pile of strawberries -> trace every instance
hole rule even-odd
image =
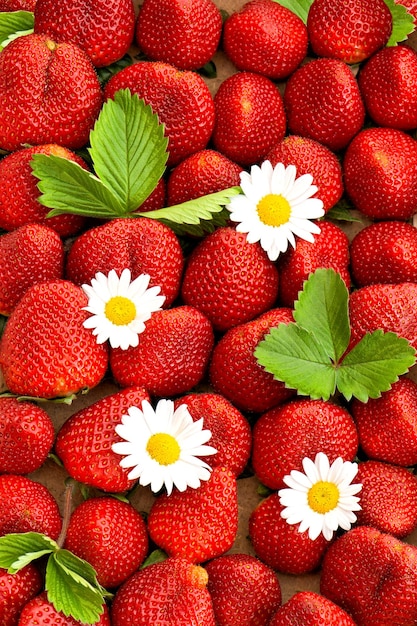
[[[0,0],[0,27],[4,16],[33,16],[33,32],[20,32],[0,50],[0,304],[3,326],[0,342],[0,369],[5,391],[0,397],[0,537],[22,532],[39,558],[13,573],[0,567],[0,626],[95,623],[104,626],[406,626],[417,623],[417,547],[413,545],[417,522],[417,385],[410,371],[377,398],[348,400],[336,394],[329,400],[301,396],[263,368],[253,354],[270,329],[293,321],[294,306],[307,278],[319,268],[330,268],[340,275],[349,291],[350,346],[377,329],[398,334],[417,350],[417,232],[412,220],[417,211],[417,53],[407,39],[417,22],[417,2],[407,0],[331,0],[278,1],[143,0],[138,7],[130,0],[94,1]],[[49,214],[40,197],[44,189],[32,172],[33,155],[61,156],[100,177],[100,163],[90,163],[90,137],[104,104],[126,88],[150,106],[163,125],[169,149],[165,172],[137,210],[143,216],[108,219],[96,214]],[[202,233],[188,226],[178,229],[152,212],[241,185],[239,174],[264,161],[296,166],[298,175],[311,174],[326,213],[313,243],[300,239],[274,262],[225,216]],[[211,475],[197,488],[157,492],[145,514],[137,505],[137,493],[150,491],[131,478],[111,445],[121,440],[115,429],[130,407],[165,398],[187,405],[194,422],[202,419],[212,435]],[[328,541],[321,535],[314,540],[284,519],[278,494],[285,476],[319,453],[359,463],[357,480],[362,486],[356,524]],[[99,342],[85,325],[87,297],[83,287],[99,273],[121,272],[127,267],[134,278],[145,273],[165,298],[162,309],[152,314],[137,346],[126,350]],[[99,619],[89,619],[96,595],[82,614],[57,609],[44,582],[58,559],[71,559],[71,552],[95,568],[88,580],[102,591]],[[296,591],[285,599],[280,580],[317,573],[317,590]],[[258,500],[245,518],[240,486],[248,476],[260,488]],[[239,531],[249,538],[250,554],[236,549]],[[86,497],[70,504],[75,481]],[[47,485],[61,479],[58,499]],[[58,401],[74,402],[59,416]],[[74,595],[89,597],[85,586]],[[84,393],[95,390],[94,402]]]

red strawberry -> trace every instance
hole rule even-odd
[[[283,507],[280,503],[277,493],[273,493],[258,504],[249,516],[249,537],[256,554],[264,563],[278,572],[296,575],[306,574],[317,569],[321,562],[329,543],[321,533],[315,541],[310,539],[307,531],[299,533],[297,525],[288,524],[281,514]]]
[[[169,496],[164,493],[158,496],[153,503],[147,520],[149,534],[152,541],[170,556],[184,558],[194,563],[200,563],[224,554],[231,548],[236,537],[238,524],[237,485],[236,476],[230,469],[218,466],[213,468],[209,479],[196,489],[190,488],[185,491],[174,490]]]
[[[0,120],[0,148],[11,151],[21,148],[23,144],[34,144],[57,143],[71,149],[79,148],[86,144],[102,104],[102,94],[98,77],[88,56],[77,46],[69,42],[57,43],[45,35],[29,34],[17,38],[4,48],[0,55],[0,109],[2,113]]]
[[[296,591],[276,612],[269,623],[269,626],[294,626],[298,624],[305,626],[357,626],[352,618],[340,607],[327,598],[313,591]]]
[[[349,66],[337,59],[321,58],[311,59],[307,64],[298,68],[288,79],[283,96],[289,129],[290,133],[310,138],[322,143],[331,150],[336,152],[345,148],[356,134],[360,131],[364,123],[365,111],[357,82]]]
[[[30,402],[20,401],[12,397],[0,397],[0,473],[27,474],[33,472],[42,466],[52,448],[55,437],[54,425],[48,413],[42,408]]]
[[[359,526],[338,537],[329,547],[323,560],[320,582],[321,593],[340,606],[351,615],[358,626],[387,626],[413,624],[417,619],[417,549],[399,539],[368,526]]]
[[[22,10],[29,11],[33,12],[36,4],[36,0],[0,0],[0,12],[10,12]]]
[[[166,183],[165,179],[161,177],[158,182],[155,188],[138,209],[138,212],[143,212],[156,210],[162,208],[166,207]]]
[[[417,141],[403,131],[387,128],[365,128],[355,137],[346,150],[343,161],[343,166],[345,189],[356,209],[371,219],[388,220],[407,220],[417,211]]]
[[[149,400],[149,395],[143,387],[126,389],[102,398],[85,408],[80,410],[67,419],[58,432],[55,445],[55,449],[67,472],[76,480],[87,485],[92,486],[107,492],[119,493],[132,488],[136,481],[128,479],[129,469],[121,468],[119,464],[121,457],[111,450],[112,444],[121,440],[115,430],[115,426],[121,422],[121,418],[130,406],[138,405],[140,407],[143,400]]]
[[[201,626],[216,626],[211,599],[207,588],[208,576],[206,570],[199,565],[195,565],[183,558],[169,558],[161,562],[151,564],[136,573],[118,589],[112,604],[111,617],[113,626],[126,626],[133,623],[137,626],[149,626],[153,624],[160,626],[190,626],[194,624]]]
[[[286,118],[282,98],[278,89],[271,79],[254,72],[242,71],[227,77],[220,85],[214,98],[215,112],[215,123],[212,136],[212,141],[214,148],[233,161],[243,166],[254,164],[262,159],[275,143],[283,138],[286,130]]]
[[[168,205],[174,205],[231,187],[240,185],[240,174],[242,168],[222,154],[212,149],[204,149],[186,158],[169,173],[167,188]]]
[[[56,540],[61,530],[62,522],[58,505],[54,497],[44,485],[27,477],[13,474],[1,474],[0,479],[0,536],[12,533],[38,532],[46,535],[52,539]]]
[[[330,464],[339,456],[346,460],[352,461],[357,453],[358,437],[353,419],[346,409],[331,402],[307,399],[296,399],[270,410],[259,417],[253,428],[253,442],[252,463],[255,474],[262,483],[271,489],[284,488],[283,477],[295,469],[303,472],[302,461],[305,456],[313,460],[318,452],[328,455]]]
[[[345,232],[336,224],[325,220],[318,222],[321,232],[313,237],[315,242],[311,243],[304,240],[298,240],[295,249],[290,248],[281,258],[278,265],[280,276],[279,301],[283,306],[292,307],[303,287],[304,282],[312,272],[319,268],[332,268],[341,275],[348,289],[352,286],[349,271],[349,240]]]
[[[144,0],[140,8],[137,21],[135,34],[137,43],[142,52],[150,59],[169,63],[183,70],[197,70],[211,60],[219,44],[222,27],[222,17],[219,9],[212,0],[192,0],[186,3],[176,0]]]
[[[246,234],[238,232],[232,227],[221,227],[201,240],[188,259],[184,274],[181,291],[181,295],[185,303],[201,310],[210,320],[216,330],[223,331],[254,318],[273,306],[278,294],[278,272],[274,263],[268,259],[267,255],[258,244],[247,243]]]
[[[82,626],[81,622],[55,609],[53,604],[48,599],[45,591],[39,595],[31,599],[23,608],[16,626],[32,626],[35,624],[38,626],[48,626],[52,624],[58,626]],[[93,626],[111,626],[109,614],[109,611],[106,605],[103,605],[103,612],[99,620]]]
[[[168,139],[168,166],[174,166],[190,155],[206,147],[213,131],[215,113],[213,98],[206,84],[201,76],[195,72],[189,70],[179,71],[175,66],[168,63],[147,61],[135,63],[121,70],[108,81],[104,91],[105,99],[113,98],[115,92],[121,89],[128,89],[149,104],[165,126],[165,134]],[[190,128],[194,129],[191,134]]]
[[[297,167],[297,176],[310,173],[313,177],[313,184],[317,186],[318,190],[313,196],[322,199],[324,211],[329,211],[340,199],[343,193],[342,169],[339,160],[333,152],[315,140],[294,135],[287,135],[283,140],[277,143],[265,157],[274,166],[280,162],[287,166],[291,164]]]
[[[21,610],[26,603],[34,596],[41,591],[43,583],[42,577],[38,569],[31,563],[30,563],[14,574],[7,573],[7,570],[0,568],[0,623],[4,626],[17,626]]]
[[[368,457],[406,467],[417,465],[417,383],[409,378],[402,377],[387,391],[383,392],[379,398],[369,399],[366,404],[354,399],[350,406],[357,428],[361,447]]]
[[[87,0],[68,0],[65,5],[48,0],[37,0],[34,13],[34,33],[45,34],[57,42],[71,42],[77,45],[87,53],[95,67],[107,66],[122,58],[128,51],[134,37],[135,17],[134,5],[132,0],[115,0],[111,2],[97,1],[92,4]]]
[[[113,269],[120,274],[126,268],[130,269],[132,281],[141,274],[150,274],[149,287],[159,286],[165,298],[164,307],[170,306],[178,295],[184,262],[181,246],[177,237],[169,227],[156,220],[144,217],[136,219],[114,219],[105,224],[91,228],[80,235],[74,242],[67,256],[65,272],[68,279],[79,285],[90,283],[98,271],[107,275]]]
[[[320,57],[328,57],[338,59],[350,64],[359,63],[368,58],[387,43],[392,31],[392,14],[384,0],[330,0],[314,0],[309,9],[307,21],[308,36],[313,52]]]
[[[253,71],[266,76],[274,80],[280,80],[285,78],[297,68],[306,56],[308,44],[307,28],[302,20],[294,13],[285,7],[271,0],[249,0],[243,4],[242,8],[231,14],[225,21],[223,31],[223,49],[228,57],[239,70]]]
[[[234,553],[217,557],[206,564],[205,568],[209,576],[208,587],[213,603],[217,626],[266,626],[271,616],[281,603],[281,589],[279,580],[274,570],[251,555],[242,553]]]
[[[278,308],[269,310],[253,320],[244,324],[240,324],[228,330],[215,345],[210,362],[209,371],[210,382],[215,390],[223,394],[231,402],[243,411],[263,412],[287,400],[293,395],[293,391],[285,388],[284,384],[276,379],[259,365],[254,355],[255,348],[273,326],[294,321],[291,309]]]
[[[88,299],[83,290],[69,281],[58,280],[38,283],[29,288],[17,304],[9,318],[0,341],[0,364],[7,387],[13,394],[49,398],[71,395],[83,389],[93,387],[99,383],[105,375],[108,364],[108,352],[105,344],[97,344],[94,335],[81,324],[89,315],[83,309],[87,304]]]

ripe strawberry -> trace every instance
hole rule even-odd
[[[81,622],[55,609],[53,604],[48,600],[46,592],[45,591],[33,598],[23,607],[17,626],[32,626],[35,624],[38,626],[49,626],[52,624],[58,626],[82,626]],[[103,605],[103,612],[99,619],[94,626],[111,626],[109,611],[106,605]]]
[[[267,255],[258,244],[247,243],[246,234],[238,232],[232,227],[221,227],[201,240],[188,259],[185,269],[181,290],[181,295],[185,303],[201,310],[209,319],[216,330],[223,331],[254,318],[273,306],[278,294],[279,277],[275,264],[268,259]]]
[[[172,557],[182,557],[193,563],[200,563],[224,554],[231,548],[236,537],[238,525],[237,483],[235,474],[229,468],[217,466],[213,468],[209,479],[196,488],[190,488],[182,492],[175,490],[169,496],[163,493],[154,500],[147,520],[149,535],[154,543]]]
[[[384,48],[373,55],[361,69],[358,78],[358,82],[362,97],[368,114],[377,125],[404,130],[410,130],[417,127],[417,98],[416,94],[417,52],[409,46],[405,45]]]
[[[212,598],[216,622],[220,626],[266,626],[271,616],[281,603],[281,589],[279,580],[274,570],[251,555],[242,553],[237,553],[219,556],[207,563],[205,567],[208,574],[208,589]]]
[[[402,377],[387,391],[383,392],[379,398],[369,399],[366,404],[354,399],[350,405],[350,409],[356,424],[361,448],[369,458],[407,467],[417,464],[417,383],[410,378]]]
[[[0,341],[0,364],[7,387],[13,394],[49,398],[71,395],[83,389],[93,387],[99,383],[105,375],[108,364],[108,353],[106,344],[97,344],[92,332],[81,325],[89,314],[82,308],[87,306],[87,297],[83,290],[69,281],[57,280],[38,283],[29,288],[17,304],[9,318]]]
[[[223,50],[238,70],[252,71],[266,76],[274,80],[282,80],[292,73],[301,63],[307,55],[308,40],[307,29],[303,21],[294,13],[285,7],[271,0],[248,0],[241,8],[233,13],[226,19],[223,29]]]
[[[391,34],[392,28],[392,14],[384,0],[321,0],[313,0],[308,12],[307,25],[309,40],[313,51],[317,56],[335,58],[350,64],[359,63],[368,58],[381,48],[386,45]]]
[[[10,12],[22,10],[29,11],[33,12],[36,4],[36,0],[0,0],[0,12]]]
[[[181,161],[192,154],[206,147],[213,131],[215,114],[213,98],[204,80],[198,73],[188,70],[180,71],[175,66],[168,63],[147,61],[135,63],[121,70],[108,81],[104,90],[105,99],[113,98],[115,92],[120,89],[128,89],[149,104],[165,126],[165,134],[168,139],[168,148],[169,154],[167,165],[171,167],[176,165]]]
[[[287,135],[271,149],[265,158],[271,162],[274,167],[279,161],[286,166],[291,164],[297,167],[297,176],[310,173],[313,177],[313,184],[319,189],[313,197],[322,199],[324,211],[329,211],[340,199],[343,193],[342,169],[339,160],[333,152],[315,140],[295,135]]]
[[[417,210],[417,141],[403,131],[388,128],[378,127],[364,129],[352,140],[345,153],[343,161],[343,166],[345,189],[356,209],[371,219],[384,220],[408,220]]]
[[[83,232],[74,242],[67,256],[65,274],[67,278],[78,285],[91,282],[97,272],[101,272],[106,275],[113,269],[120,274],[126,268],[130,269],[132,281],[141,274],[150,274],[149,287],[158,286],[162,289],[160,294],[165,296],[164,307],[170,306],[178,295],[184,262],[181,246],[177,237],[169,227],[156,220],[144,217],[136,219],[115,219],[101,225],[93,227]]]
[[[194,623],[200,626],[216,626],[211,599],[207,588],[208,576],[206,570],[199,565],[195,565],[182,558],[169,558],[161,562],[151,564],[135,573],[117,590],[112,604],[111,613],[112,626],[126,626],[133,623],[137,626],[147,626],[154,624],[160,626],[189,626]]]
[[[331,463],[339,456],[346,460],[352,461],[357,453],[358,437],[353,419],[346,409],[328,401],[305,399],[295,399],[272,409],[259,417],[253,428],[253,442],[252,463],[255,474],[262,483],[271,489],[284,488],[283,477],[295,469],[303,472],[302,461],[305,456],[313,460],[318,452],[324,452]]]
[[[297,525],[289,524],[281,515],[283,507],[280,503],[277,493],[273,493],[258,504],[249,516],[249,537],[257,557],[267,565],[278,572],[295,575],[302,575],[316,570],[320,564],[329,543],[321,533],[315,541],[310,539],[307,531],[299,533]]]
[[[289,78],[286,84],[283,98],[287,117],[289,132],[316,140],[335,152],[344,149],[363,126],[365,115],[365,111],[358,84],[349,66],[339,59],[315,58],[297,69]]]
[[[298,624],[305,626],[357,626],[349,614],[336,604],[324,596],[313,591],[296,591],[276,612],[269,623],[269,626],[294,626]]]
[[[112,497],[103,496],[83,501],[72,513],[66,535],[64,547],[93,566],[96,572],[99,584],[108,589],[117,587],[130,577],[140,566],[146,557],[148,549],[148,538],[146,526],[143,517],[131,504]]]
[[[236,326],[228,330],[218,341],[214,347],[209,366],[209,376],[211,385],[237,407],[244,411],[261,413],[289,399],[293,395],[293,391],[285,388],[284,383],[277,380],[258,363],[254,355],[255,348],[268,332],[270,328],[293,321],[292,310],[283,308],[269,310],[253,320]]]
[[[156,210],[162,208],[166,207],[166,183],[165,178],[161,177],[158,182],[155,188],[138,209],[138,212],[143,212]]]
[[[43,583],[42,577],[38,569],[31,563],[30,563],[14,574],[10,574],[4,569],[0,568],[0,623],[4,626],[17,626],[20,613],[24,605],[33,597],[41,591]]]
[[[219,9],[212,0],[192,0],[186,3],[176,0],[144,0],[140,8],[136,25],[135,36],[137,44],[143,53],[151,60],[169,63],[183,70],[196,70],[208,63],[216,51],[220,40],[222,25],[222,17]]]
[[[30,402],[20,401],[12,397],[0,397],[0,473],[28,474],[40,468],[43,464],[52,448],[55,437],[54,425],[48,413],[42,408]]]
[[[338,272],[349,290],[351,283],[349,268],[349,240],[345,232],[338,225],[328,221],[323,220],[319,222],[321,232],[313,237],[315,242],[311,243],[304,240],[298,240],[295,249],[290,248],[281,258],[278,265],[280,277],[279,294],[279,301],[282,306],[293,307],[294,303],[298,298],[298,294],[303,288],[304,282],[312,272],[319,268],[331,268]]]
[[[281,94],[273,81],[265,76],[254,72],[242,71],[227,77],[220,85],[214,98],[215,112],[215,123],[211,139],[214,148],[236,163],[243,166],[253,164],[261,160],[274,144],[283,138],[286,130],[286,118]]]
[[[4,48],[0,55],[0,109],[2,113],[0,120],[0,148],[11,151],[21,148],[23,144],[38,144],[56,143],[71,149],[79,148],[86,144],[102,104],[102,94],[98,77],[88,56],[76,45],[68,42],[57,43],[45,35],[31,33],[17,38]]]
[[[167,185],[167,198],[169,206],[177,204],[231,187],[240,185],[240,174],[242,168],[222,154],[212,149],[204,149],[186,158],[173,169],[169,174]]]
[[[211,456],[209,462],[210,466],[227,466],[237,477],[241,474],[249,461],[252,438],[250,424],[244,415],[224,397],[220,394],[208,392],[186,394],[178,398],[173,402],[175,408],[182,404],[186,404],[194,422],[203,419],[204,428],[210,430],[212,434],[209,445],[216,449],[217,453]]]
[[[21,533],[33,531],[44,534],[56,541],[61,530],[62,522],[58,505],[54,497],[44,485],[27,477],[13,474],[1,474],[0,479],[0,536],[12,533]]]
[[[68,0],[65,5],[48,0],[37,0],[34,13],[34,33],[45,34],[57,42],[71,42],[77,45],[87,53],[95,67],[101,67],[109,65],[121,59],[128,51],[134,39],[135,15],[133,0],[114,0],[110,2],[99,1],[92,3],[87,0]]]
[[[136,481],[128,479],[129,469],[119,467],[120,456],[111,450],[112,444],[121,440],[114,427],[121,422],[121,418],[130,406],[136,405],[140,407],[143,400],[149,400],[149,395],[143,387],[126,389],[104,397],[69,417],[60,429],[56,437],[55,450],[66,470],[74,479],[80,482],[107,492],[120,493],[132,488]]]
[[[417,552],[416,548],[389,534],[382,533],[378,530],[368,526],[359,526],[349,531],[338,538],[330,545],[323,559],[320,586],[321,593],[340,606],[351,615],[358,626],[387,626],[413,624],[417,619]]]

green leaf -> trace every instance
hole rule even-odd
[[[393,25],[391,34],[386,46],[394,46],[401,41],[405,41],[410,34],[415,30],[414,19],[412,15],[407,10],[405,6],[392,0],[384,0],[391,12],[392,16],[392,21]]]
[[[346,198],[342,198],[339,202],[326,213],[325,219],[328,220],[340,221],[357,222],[361,223],[363,220],[360,216],[356,215],[352,212],[353,206]]]
[[[34,24],[34,14],[30,11],[23,11],[4,12],[0,12],[0,50],[13,40],[19,37],[33,32]]]
[[[154,549],[149,555],[142,564],[140,568],[141,569],[143,569],[148,566],[157,563],[161,562],[167,559],[168,557],[167,553],[160,549]]]
[[[313,0],[273,0],[276,2],[292,11],[294,13],[306,24],[309,10]]]
[[[58,549],[56,542],[41,533],[31,532],[25,533],[10,533],[0,537],[0,567],[7,569],[10,573],[14,573],[22,568],[32,561],[41,557]]]

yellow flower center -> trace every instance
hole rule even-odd
[[[257,210],[260,220],[265,224],[271,226],[280,226],[288,222],[291,214],[291,206],[285,197],[280,194],[267,194],[261,198],[257,205]]]
[[[105,315],[112,323],[118,326],[122,326],[127,325],[135,319],[136,313],[136,308],[134,303],[129,298],[122,296],[114,296],[105,304]]]
[[[325,481],[319,481],[311,487],[308,493],[308,503],[311,509],[316,512],[322,514],[326,513],[336,507],[339,499],[339,489],[334,483]]]
[[[156,433],[149,438],[146,449],[152,459],[156,460],[160,465],[164,465],[166,466],[175,463],[179,458],[181,450],[177,440],[172,435],[165,433]]]

